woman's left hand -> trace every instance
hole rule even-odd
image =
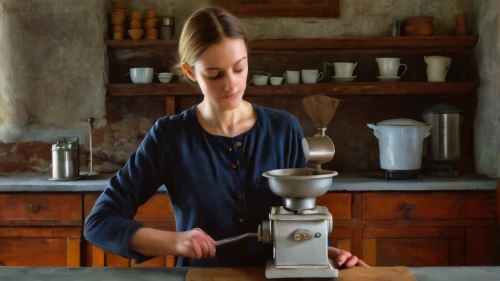
[[[355,266],[366,267],[370,267],[366,263],[359,259],[354,255],[347,251],[339,249],[333,247],[329,247],[328,250],[328,257],[334,261],[334,266],[337,268],[342,268],[340,267],[344,266],[347,268]]]

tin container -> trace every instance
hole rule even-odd
[[[175,22],[174,17],[162,17],[160,23],[160,38],[163,39],[172,39],[174,36],[174,30]]]
[[[76,137],[66,137],[63,141],[59,141],[55,144],[52,145],[52,176],[51,180],[74,180],[80,178],[79,155],[79,139]]]

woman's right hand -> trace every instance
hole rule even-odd
[[[215,241],[207,234],[203,230],[196,228],[189,231],[181,232],[176,233],[176,238],[175,245],[176,251],[178,256],[182,256],[193,259],[197,259],[205,257],[215,257],[216,250]]]

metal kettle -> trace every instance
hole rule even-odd
[[[437,104],[425,109],[422,113],[422,117],[426,123],[432,125],[431,134],[426,143],[425,156],[429,162],[437,164],[457,164],[460,158],[460,128],[462,116],[460,110],[452,106],[445,104]]]
[[[80,178],[79,153],[79,141],[78,137],[66,137],[62,140],[56,142],[58,143],[52,145],[52,180],[72,180]]]

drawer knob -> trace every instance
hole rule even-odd
[[[29,208],[32,212],[37,212],[39,208],[39,205],[37,204],[31,204],[30,203]]]
[[[410,217],[411,212],[415,210],[417,208],[415,204],[403,204],[402,209],[404,213],[404,219],[409,219]]]

